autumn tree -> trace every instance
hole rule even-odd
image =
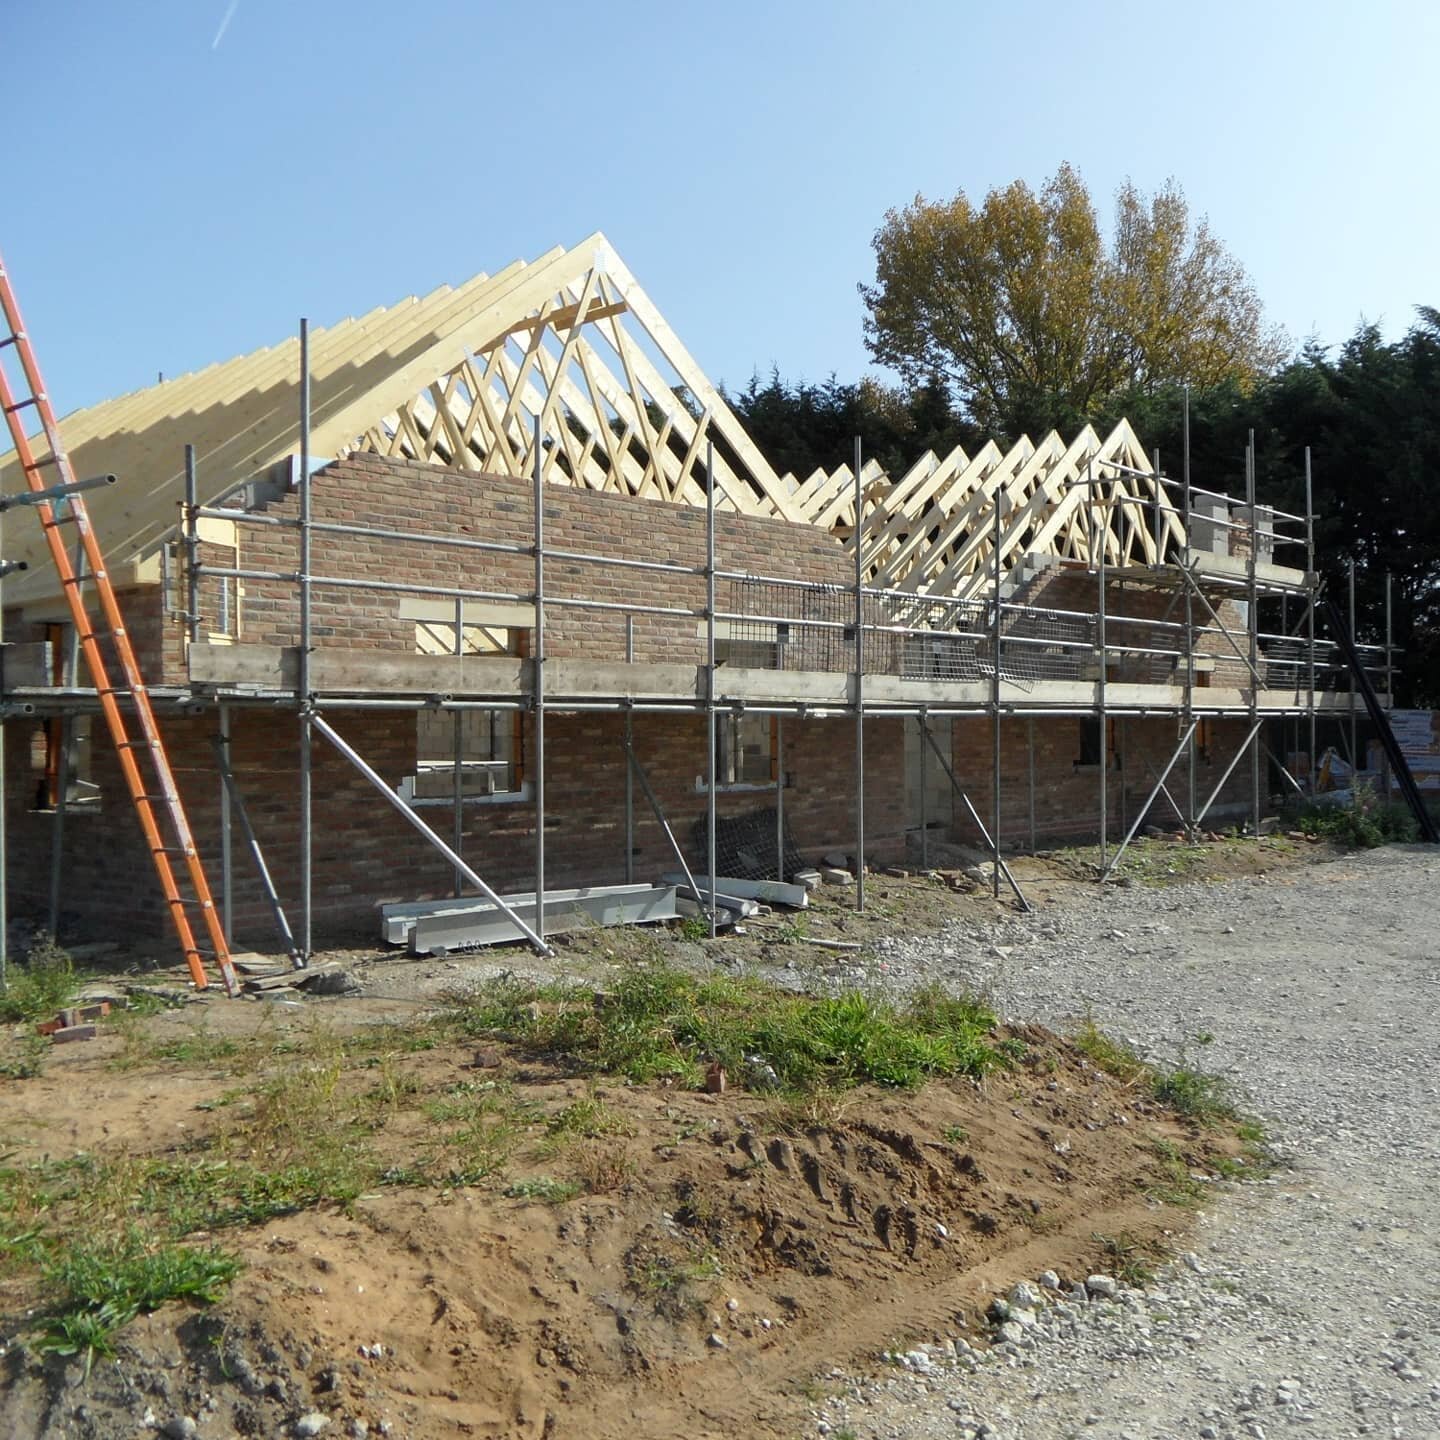
[[[874,237],[876,283],[859,287],[867,306],[866,341],[872,356],[913,384],[941,376],[964,412],[982,427],[1009,435],[1056,426],[1072,428],[1125,394],[1143,395],[1178,382],[1204,389],[1233,381],[1246,385],[1285,359],[1285,336],[1267,324],[1251,280],[1202,219],[1193,222],[1182,190],[1172,181],[1149,200],[1129,182],[1117,193],[1112,234],[1104,240],[1089,192],[1077,172],[1064,164],[1037,195],[1022,180],[991,192],[977,208],[961,190],[949,201],[916,200],[904,209],[890,211]]]

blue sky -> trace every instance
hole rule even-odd
[[[0,28],[10,126],[0,239],[58,408],[68,410],[286,337],[305,313],[318,326],[604,229],[705,369],[733,387],[775,364],[787,375],[855,377],[867,368],[856,283],[872,276],[870,238],[887,207],[964,188],[974,198],[1019,176],[1037,186],[1065,159],[1078,167],[1107,217],[1113,189],[1128,176],[1148,192],[1173,175],[1252,275],[1271,315],[1297,339],[1344,340],[1363,316],[1402,332],[1416,303],[1439,304],[1440,6],[1430,3],[974,3],[916,0],[709,4],[335,0],[3,0]]]

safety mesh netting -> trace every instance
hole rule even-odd
[[[756,880],[772,880],[776,878],[776,809],[772,806],[755,810],[739,816],[717,817],[716,832],[717,878],[729,877]],[[691,827],[691,853],[702,871],[706,867],[708,850],[707,818],[702,813]],[[787,818],[784,823],[785,876],[788,880],[796,871],[808,868],[808,863],[798,849]]]

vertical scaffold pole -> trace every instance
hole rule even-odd
[[[633,768],[627,760],[625,767],[624,801],[625,879],[627,884],[634,884],[634,805]],[[626,615],[626,643],[625,656],[627,665],[634,662],[634,615]],[[627,703],[624,714],[624,735],[627,757],[630,753],[633,743],[633,707]]]
[[[223,932],[227,947],[233,947],[233,886],[232,819],[230,787],[225,781],[224,773],[233,773],[233,759],[231,751],[231,723],[230,706],[220,701],[218,708],[218,737],[223,769],[220,794],[221,896]]]
[[[460,710],[452,709],[451,733],[452,747],[451,779],[452,789],[452,848],[457,855],[462,854],[463,842],[463,716]],[[458,596],[454,602],[454,625],[453,654],[457,657],[463,656],[464,614],[464,600]],[[458,865],[453,872],[453,892],[458,899],[463,893],[464,877]],[[492,715],[492,742],[493,738],[493,719]]]
[[[1317,593],[1317,579],[1315,571],[1314,518],[1313,507],[1313,485],[1310,447],[1306,446],[1304,451],[1305,471],[1306,579],[1308,605],[1307,614],[1307,706],[1310,791],[1314,794],[1317,773],[1315,687],[1316,676],[1315,653],[1315,628]]]
[[[1393,632],[1392,575],[1388,570],[1385,576],[1385,631],[1384,652],[1385,688],[1387,711],[1393,712],[1394,707],[1393,684]],[[1389,802],[1391,785],[1391,769],[1387,753],[1383,760],[1385,776],[1384,788],[1386,801]]]
[[[545,696],[544,677],[545,655],[544,528],[542,416],[537,414],[534,421],[533,452],[534,480],[534,562],[535,570],[533,667],[534,751],[533,761],[536,835],[535,844],[535,932],[543,944],[545,936]]]
[[[786,878],[784,836],[784,789],[785,781],[784,758],[784,714],[777,714],[774,719],[776,764],[776,836],[777,858],[777,880],[783,884]]]
[[[61,899],[64,844],[75,732],[74,718],[68,711],[60,719],[60,740],[52,838],[48,914],[49,932],[52,940],[58,940]],[[61,672],[65,687],[74,688],[79,682],[79,641],[77,629],[71,625]],[[76,542],[74,564],[77,581],[84,579],[86,559],[83,544]]]
[[[1355,690],[1355,680],[1351,677],[1351,696],[1349,696],[1349,730],[1351,730],[1351,765],[1355,767],[1351,774],[1351,791],[1354,792],[1356,778],[1359,774],[1359,735],[1356,731]],[[1348,587],[1348,615],[1351,638],[1355,643],[1355,654],[1359,656],[1359,638],[1355,634],[1355,560],[1353,555],[1349,564]],[[1361,660],[1361,665],[1365,664],[1365,660]]]
[[[198,487],[194,445],[188,443],[184,446],[185,486],[185,521],[182,532],[186,558],[186,605],[185,624],[188,641],[193,644],[199,639],[199,576]]]
[[[1261,820],[1261,766],[1262,740],[1259,728],[1259,701],[1258,598],[1257,569],[1260,538],[1256,502],[1256,454],[1253,428],[1249,432],[1247,452],[1247,501],[1250,538],[1250,550],[1248,568],[1248,641],[1251,695],[1250,716],[1252,729],[1251,752],[1251,809],[1252,833],[1258,840]]]
[[[924,732],[927,721],[923,707],[917,719],[917,728],[919,735],[919,810],[920,832],[920,857],[922,869],[928,871],[928,799],[927,795],[928,781],[928,746],[925,742]]]
[[[1099,856],[1101,872],[1105,870],[1107,861],[1109,758],[1107,707],[1106,576],[1108,513],[1102,517],[1093,478],[1093,461],[1087,464],[1088,491],[1092,507],[1092,522],[1097,550],[1097,645],[1098,661],[1097,704],[1099,732]]]
[[[1164,488],[1161,475],[1160,452],[1158,448],[1152,452],[1152,469],[1154,481],[1155,507],[1154,526],[1155,562],[1157,566],[1162,563],[1164,544]]]
[[[863,912],[865,892],[865,792],[864,700],[863,492],[862,473],[862,441],[857,435],[854,441],[854,495],[855,515],[853,532],[855,581],[855,702],[856,724],[855,740],[856,760],[856,909]]]
[[[1027,717],[1027,774],[1028,796],[1028,828],[1030,852],[1033,856],[1037,849],[1036,804],[1035,723],[1033,717]]]
[[[296,699],[300,714],[300,868],[302,925],[301,958],[307,965],[313,953],[312,854],[312,799],[313,701],[311,681],[311,490],[310,463],[310,370],[308,318],[300,319],[300,498],[299,510],[300,628]]]
[[[1190,584],[1183,581],[1186,666],[1184,721],[1190,733],[1188,748],[1188,801],[1185,819],[1187,838],[1191,844],[1196,841],[1197,758],[1196,727],[1194,723],[1195,657],[1195,639],[1193,623],[1193,598]],[[1184,551],[1180,558],[1182,564],[1188,567],[1194,547],[1191,529],[1192,523],[1190,424],[1190,393],[1187,385],[1184,390],[1182,468]]]
[[[998,901],[1000,887],[1001,805],[1001,690],[1000,682],[1002,633],[1002,560],[1001,555],[1003,531],[1002,505],[1003,495],[1002,488],[998,483],[993,494],[994,511],[992,545],[992,562],[994,593],[992,629],[992,646],[993,656],[991,694],[992,722],[992,898]]]
[[[706,703],[708,744],[707,829],[707,872],[709,899],[708,911],[710,935],[714,937],[717,931],[716,873],[717,867],[717,791],[719,779],[717,770],[716,657],[716,555],[715,530],[715,484],[713,458],[713,441],[707,441],[706,468],[707,510],[706,515]]]

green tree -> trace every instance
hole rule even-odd
[[[953,411],[945,383],[937,378],[907,389],[892,389],[867,378],[857,383],[840,382],[833,373],[824,383],[786,381],[775,369],[764,382],[757,373],[740,393],[726,397],[753,439],[777,470],[805,479],[817,468],[832,470],[852,461],[855,436],[862,437],[865,459],[877,461],[893,479],[900,477],[927,449],[943,456],[959,445],[971,449],[977,442],[977,429]]]
[[[1143,395],[1179,382],[1205,389],[1232,381],[1246,386],[1274,368],[1288,352],[1285,337],[1266,323],[1254,286],[1203,219],[1193,222],[1183,192],[1173,180],[1149,200],[1128,182],[1117,194],[1112,235],[1107,246],[1089,193],[1077,172],[1063,164],[1037,195],[1022,180],[991,192],[977,208],[961,190],[949,201],[916,200],[887,214],[874,239],[876,282],[859,287],[867,307],[866,342],[872,356],[913,384],[939,376],[965,414],[984,429],[1012,437],[1023,430],[1070,429],[1092,418],[1118,395]]]

